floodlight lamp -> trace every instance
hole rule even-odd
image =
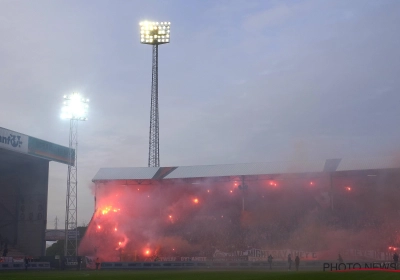
[[[61,118],[66,119],[86,120],[88,111],[88,105],[89,99],[86,99],[82,97],[77,93],[73,93],[65,98],[67,100],[64,102],[64,106],[62,109]]]
[[[141,36],[140,38],[140,42],[144,44],[149,44],[153,45],[157,44],[164,44],[169,42],[169,40],[162,40],[161,38],[165,39],[165,37],[161,35],[166,35],[166,33],[170,33],[170,25],[169,27],[170,22],[156,22],[144,21],[139,23],[140,27],[140,32]]]

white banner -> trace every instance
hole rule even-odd
[[[274,260],[287,260],[288,255],[291,254],[293,261],[295,256],[299,256],[303,260],[318,260],[318,252],[313,252],[297,250],[286,249],[282,250],[269,250],[253,249],[249,249],[251,250],[239,251],[229,252],[229,253],[218,250],[216,250],[213,256],[215,258],[222,258],[247,257],[249,261],[267,261],[269,255],[273,255],[272,256]]]
[[[283,261],[287,260],[288,254],[291,254],[292,260],[294,260],[295,256],[299,256],[301,260],[313,261],[320,260],[325,260],[329,259],[336,260],[338,256],[338,251],[324,251],[316,252],[296,250],[289,249],[279,250],[272,250],[250,249],[251,250],[229,252],[225,252],[218,250],[215,251],[213,257],[217,259],[233,259],[242,257],[246,257],[250,261],[267,261],[270,254],[272,256],[274,261]],[[368,250],[348,249],[341,252],[343,259],[348,260],[389,261],[393,260],[393,252],[384,252],[373,250]]]
[[[393,256],[393,252],[385,252],[373,250],[365,250],[353,249],[349,249],[344,251],[343,256],[345,259],[349,259],[354,260],[354,259],[361,260],[376,260],[387,261],[391,261]]]
[[[165,262],[170,261],[207,261],[207,257],[159,257],[159,261]]]
[[[9,130],[2,128],[0,128],[0,148],[2,148],[19,152],[23,153],[27,153],[28,151],[28,136]]]

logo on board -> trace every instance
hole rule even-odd
[[[4,143],[5,144],[10,145],[15,148],[20,147],[24,143],[21,140],[21,136],[17,136],[17,135],[10,134],[8,137],[2,136],[0,136],[0,143]]]

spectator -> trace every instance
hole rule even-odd
[[[296,272],[297,270],[298,272],[299,267],[300,259],[298,255],[297,255],[295,259]]]
[[[393,256],[393,260],[395,264],[396,270],[398,265],[399,256],[396,251]]]
[[[95,264],[96,266],[96,270],[98,270],[100,265],[100,261],[98,257],[97,256]]]
[[[289,267],[288,265],[288,270],[291,270],[292,261],[291,254],[288,254],[288,258],[287,261],[288,259],[288,263]]]
[[[271,254],[268,256],[268,261],[270,269],[271,271],[272,267],[272,262],[273,258]]]

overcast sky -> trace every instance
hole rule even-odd
[[[16,1],[0,0],[0,61],[1,127],[63,145],[68,146],[69,123],[59,118],[63,95],[78,91],[91,100],[89,120],[79,124],[78,174],[79,186],[78,223],[89,222],[95,206],[90,188],[92,179],[100,167],[147,166],[151,79],[151,46],[140,44],[139,25],[140,20],[171,21],[171,43],[159,47],[160,166],[169,166],[358,157],[385,156],[399,153],[400,57],[400,1],[375,0],[343,1],[250,1],[186,0],[156,1],[88,0]],[[59,228],[64,227],[67,166],[52,162],[50,166],[48,212],[48,228],[53,228],[56,215],[60,219]]]

